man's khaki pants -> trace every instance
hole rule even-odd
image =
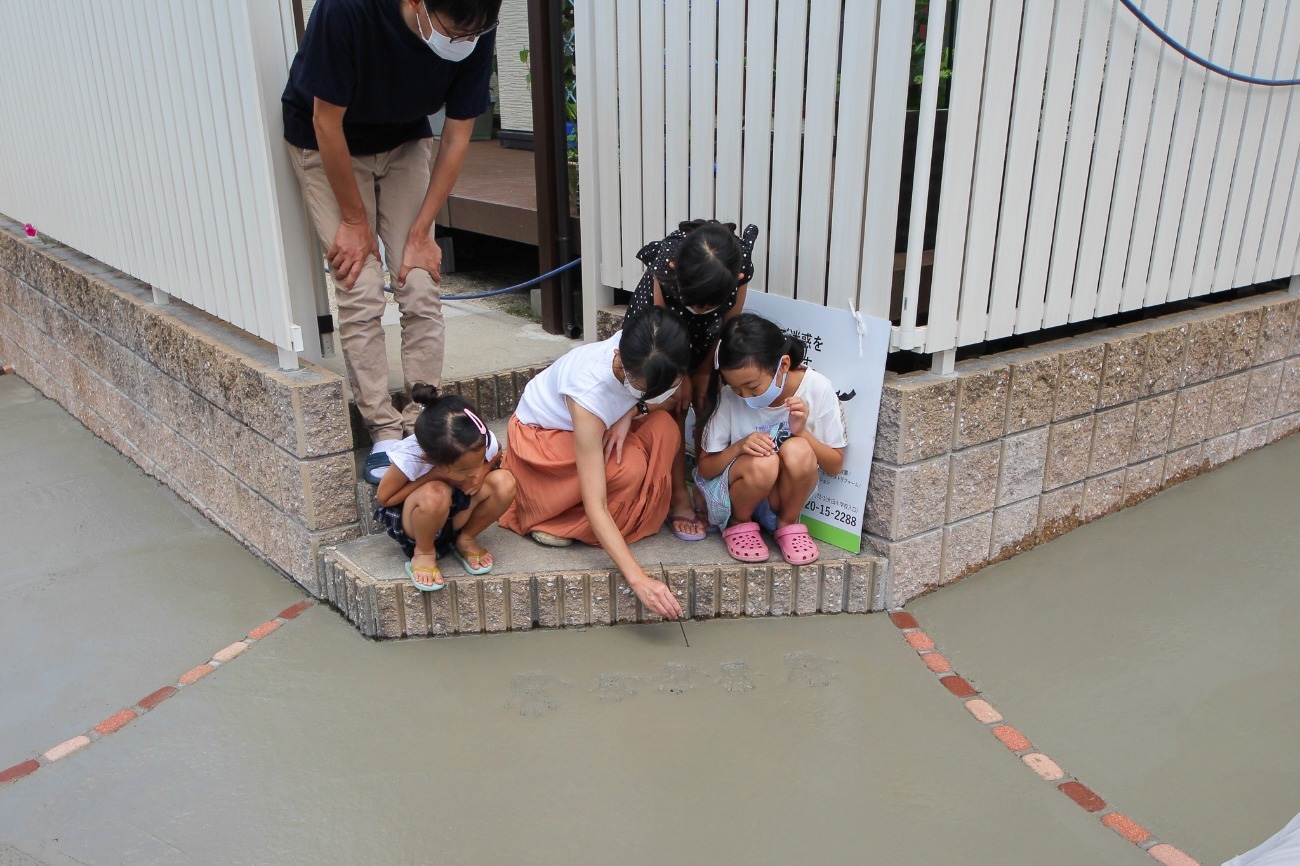
[[[401,267],[404,245],[429,185],[432,139],[421,139],[375,155],[352,156],[352,167],[372,230],[382,242],[400,313],[403,378],[408,392],[413,383],[441,384],[445,348],[444,326],[439,289],[425,269],[411,270],[403,287],[394,285]],[[413,427],[419,404],[408,405],[406,419],[393,408],[388,389],[389,373],[382,319],[385,308],[383,269],[374,255],[368,258],[351,290],[335,281],[341,343],[357,407],[373,441],[399,439]],[[319,151],[287,145],[310,215],[325,250],[330,248],[343,218],[327,178]]]

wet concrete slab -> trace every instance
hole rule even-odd
[[[1221,862],[1260,843],[1300,811],[1300,751],[1295,747],[1300,705],[1300,534],[1295,530],[1300,488],[1300,437],[1292,437],[996,566],[908,606],[944,652],[1031,740],[1118,808],[1208,864]]]
[[[0,697],[0,766],[6,766],[83,731],[175,678],[305,595],[62,411],[16,377],[0,377],[0,596]]]
[[[0,838],[51,863],[115,861],[457,863],[661,862],[1075,864],[1151,862],[1021,765],[932,679],[884,616],[687,625],[688,649],[677,625],[381,644],[366,642],[318,607],[202,682],[105,741],[0,792]]]

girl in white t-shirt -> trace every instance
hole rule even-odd
[[[452,552],[470,575],[487,574],[493,567],[493,556],[479,544],[477,536],[502,515],[515,496],[515,483],[511,473],[499,467],[502,454],[497,440],[468,402],[456,395],[439,396],[435,387],[419,383],[411,388],[412,399],[424,406],[415,423],[414,434],[401,440],[388,452],[391,462],[377,489],[378,506],[374,516],[410,559],[405,568],[417,590],[438,591],[445,585],[436,560]]]
[[[710,524],[722,527],[729,555],[741,562],[765,562],[770,552],[760,533],[760,522],[773,533],[785,562],[801,566],[817,560],[818,550],[798,516],[817,485],[819,469],[832,476],[842,471],[847,437],[838,397],[829,379],[804,365],[806,347],[802,341],[783,332],[775,323],[751,313],[743,313],[726,324],[722,330],[702,423],[703,427],[695,479],[708,504]]]

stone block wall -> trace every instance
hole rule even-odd
[[[868,496],[865,550],[887,558],[886,597],[890,608],[1153,494],[1300,429],[1300,299],[1280,292],[1224,303],[964,363],[951,377],[922,373],[886,377]]]
[[[355,467],[343,380],[335,374],[308,364],[293,373],[278,370],[275,348],[183,304],[156,306],[150,288],[74,251],[25,239],[11,222],[0,222],[0,360],[137,464],[250,549],[318,596],[322,593],[320,550],[359,535],[355,495]]]

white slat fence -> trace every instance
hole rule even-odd
[[[297,42],[288,0],[229,0],[219,3],[191,3],[180,0],[105,0],[101,2],[0,0],[0,52],[12,74],[0,96],[0,212],[153,286],[157,300],[181,299],[277,346],[282,366],[296,367],[305,329],[314,336],[321,275],[297,185],[283,144],[279,98]],[[307,340],[306,356],[319,358],[316,340]]]
[[[1300,88],[1247,85],[1210,72],[1164,44],[1116,0],[957,0],[952,21],[933,3],[926,41],[929,60],[953,31],[953,66],[931,286],[922,290],[924,208],[931,197],[925,167],[937,76],[925,77],[915,163],[908,250],[895,250],[915,3],[901,0],[577,0],[580,177],[584,235],[585,327],[593,332],[596,308],[610,302],[613,288],[632,289],[643,271],[634,252],[687,218],[708,216],[761,227],[753,289],[883,316],[896,309],[895,348],[932,353],[1296,275],[1300,261]],[[1145,0],[1138,5],[1172,37],[1219,64],[1262,78],[1300,76],[1300,0]],[[902,298],[891,298],[895,252],[907,252]]]

